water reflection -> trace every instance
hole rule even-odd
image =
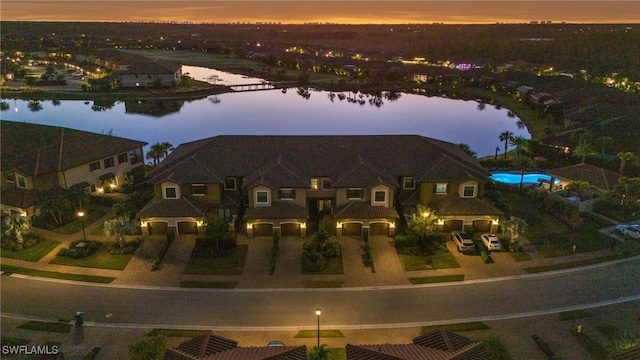
[[[173,113],[179,112],[185,102],[182,100],[145,100],[125,100],[125,114],[142,114],[157,117],[161,117]]]

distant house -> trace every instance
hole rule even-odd
[[[579,211],[591,211],[593,207],[593,203],[613,188],[621,177],[618,173],[599,167],[587,164],[577,164],[561,168],[547,169],[546,172],[552,176],[552,182],[555,179],[560,180],[558,195],[569,201],[578,208]],[[588,183],[594,188],[586,193],[582,194],[566,189],[567,185],[575,181],[580,181]]]
[[[387,344],[365,345],[356,345],[348,344],[346,348],[347,360],[434,360],[457,359],[490,360],[492,357],[482,342],[474,342],[463,336],[440,329],[432,332],[425,335],[414,338],[412,344]]]
[[[120,87],[125,88],[146,88],[158,85],[161,87],[176,87],[180,84],[182,77],[182,66],[169,61],[159,60],[152,61],[133,63],[127,66],[125,70],[116,71],[113,76],[119,80]]]
[[[195,337],[184,342],[174,348],[168,349],[165,353],[163,360],[272,360],[307,360],[307,351],[306,346],[277,346],[249,347],[247,348],[239,347],[236,341],[212,334],[208,332],[205,334]]]
[[[131,178],[133,170],[143,165],[143,148],[147,143],[140,141],[60,127],[7,121],[1,121],[2,165],[1,197],[0,206],[2,213],[18,213],[30,216],[34,214],[38,192],[76,187],[84,189],[88,192],[100,192],[111,189],[118,189]]]
[[[231,221],[238,218],[249,236],[271,236],[275,231],[284,236],[302,236],[314,231],[320,218],[324,218],[329,231],[339,236],[394,235],[401,214],[407,215],[415,211],[417,204],[425,204],[434,208],[439,217],[438,231],[462,230],[468,228],[487,232],[496,231],[501,211],[482,199],[485,183],[489,181],[487,171],[455,144],[415,135],[374,135],[368,136],[218,136],[180,145],[149,174],[148,182],[154,186],[156,195],[137,215],[141,220],[143,233],[163,233],[170,227],[179,234],[198,233],[206,214],[214,213]]]
[[[516,89],[521,100],[525,102],[530,102],[530,98],[529,95],[535,91],[535,88],[529,86],[523,85],[517,87],[517,89]]]

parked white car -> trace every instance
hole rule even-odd
[[[475,250],[475,245],[472,239],[467,233],[455,231],[451,233],[451,238],[455,245],[456,245],[459,252],[471,252]]]
[[[618,230],[624,235],[628,235],[633,238],[638,239],[640,239],[640,225],[632,225],[620,224],[616,226],[616,230]]]
[[[500,242],[496,236],[495,234],[484,234],[480,236],[486,248],[490,251],[502,251],[502,247]]]

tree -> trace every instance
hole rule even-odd
[[[598,138],[597,138],[595,143],[597,147],[601,150],[601,155],[605,155],[605,149],[613,145],[613,140],[611,137],[607,136],[602,136]]]
[[[130,229],[130,225],[129,220],[123,217],[118,217],[105,221],[104,226],[104,234],[112,238],[117,248],[122,248],[124,244],[124,239],[123,235]]]
[[[631,214],[632,217],[637,217],[640,213],[640,178],[638,177],[632,178],[622,176],[609,194],[609,200],[618,207],[621,207],[626,214]]]
[[[216,214],[210,213],[205,217],[203,230],[204,234],[207,238],[213,238],[216,242],[216,249],[219,249],[220,242],[229,230],[230,226],[229,222]]]
[[[617,155],[621,162],[620,166],[619,171],[621,175],[624,175],[624,171],[627,164],[627,163],[634,162],[638,162],[638,158],[634,153],[630,152],[621,152],[617,154]]]
[[[469,145],[464,143],[461,143],[457,144],[457,146],[470,156],[473,158],[477,158],[477,153],[471,149]]]
[[[584,142],[575,147],[573,151],[572,156],[577,157],[581,157],[581,164],[585,164],[586,157],[595,155],[595,151],[590,143]]]
[[[325,344],[321,344],[318,348],[318,346],[314,346],[312,351],[308,353],[307,360],[329,360],[330,358],[330,353]]]
[[[425,237],[428,232],[432,232],[436,230],[438,218],[434,210],[427,206],[422,204],[418,204],[415,212],[411,214],[409,223],[408,224],[408,229],[413,233],[420,236],[422,243]]]
[[[161,144],[160,142],[160,147],[163,159],[164,158],[166,158],[170,152],[174,150],[174,148],[172,144],[168,142],[162,142]]]
[[[15,238],[17,244],[22,244],[24,241],[23,235],[27,233],[30,229],[30,225],[29,221],[26,216],[11,214],[13,215],[6,216],[3,223],[4,235]]]
[[[37,112],[43,109],[43,107],[39,100],[33,100],[31,101],[29,101],[27,107],[33,112]]]
[[[33,90],[33,87],[36,85],[37,81],[36,77],[32,77],[30,76],[25,78],[25,84],[30,87],[30,90]]]
[[[584,195],[593,191],[594,187],[590,184],[588,182],[577,180],[568,183],[566,187],[566,188],[577,193],[580,196]]]
[[[55,191],[51,191],[40,194],[41,200],[39,201],[41,212],[46,214],[50,214],[57,225],[62,224],[64,215],[72,206],[68,199],[59,192]]]
[[[516,243],[518,239],[520,234],[524,233],[525,230],[528,225],[525,220],[517,217],[512,216],[507,220],[503,220],[499,223],[502,229],[502,232],[510,236],[510,243]]]
[[[500,134],[499,139],[500,141],[504,141],[504,157],[506,160],[507,154],[508,144],[510,139],[512,138],[514,134],[508,131],[505,131]]]
[[[133,360],[162,360],[167,349],[167,339],[165,335],[161,334],[153,336],[146,336],[140,341],[128,346],[129,359]]]
[[[153,166],[156,166],[161,158],[162,158],[162,153],[159,148],[155,147],[152,145],[149,151],[147,152],[146,157],[148,159],[152,159],[153,161]]]
[[[520,189],[523,189],[524,174],[526,170],[535,166],[536,164],[534,160],[526,156],[518,156],[520,157],[514,159],[513,164],[515,168],[521,170],[521,174]]]
[[[84,209],[84,205],[89,201],[89,195],[83,190],[85,189],[75,187],[65,190],[63,196],[65,196],[69,202],[73,207],[76,213],[82,209]]]
[[[530,141],[524,137],[522,136],[521,136],[510,137],[509,142],[511,145],[516,147],[516,153],[514,159],[518,159],[521,154],[529,152],[529,147]]]

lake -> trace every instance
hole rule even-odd
[[[494,155],[497,146],[503,151],[504,143],[498,139],[500,133],[507,131],[530,138],[526,129],[517,129],[516,118],[508,117],[508,109],[498,109],[488,104],[482,108],[478,102],[402,93],[397,96],[374,96],[353,92],[334,93],[313,90],[299,91],[295,88],[274,90],[228,93],[190,101],[120,101],[113,103],[70,100],[40,102],[40,110],[34,111],[29,108],[29,101],[6,99],[11,109],[0,114],[3,120],[53,125],[99,133],[110,133],[114,135],[152,143],[167,141],[175,145],[217,135],[353,135],[386,134],[416,134],[456,143],[466,143],[480,156]],[[185,66],[182,71],[201,81],[212,75],[219,75],[218,84],[243,84],[260,82],[261,80],[204,68]]]

